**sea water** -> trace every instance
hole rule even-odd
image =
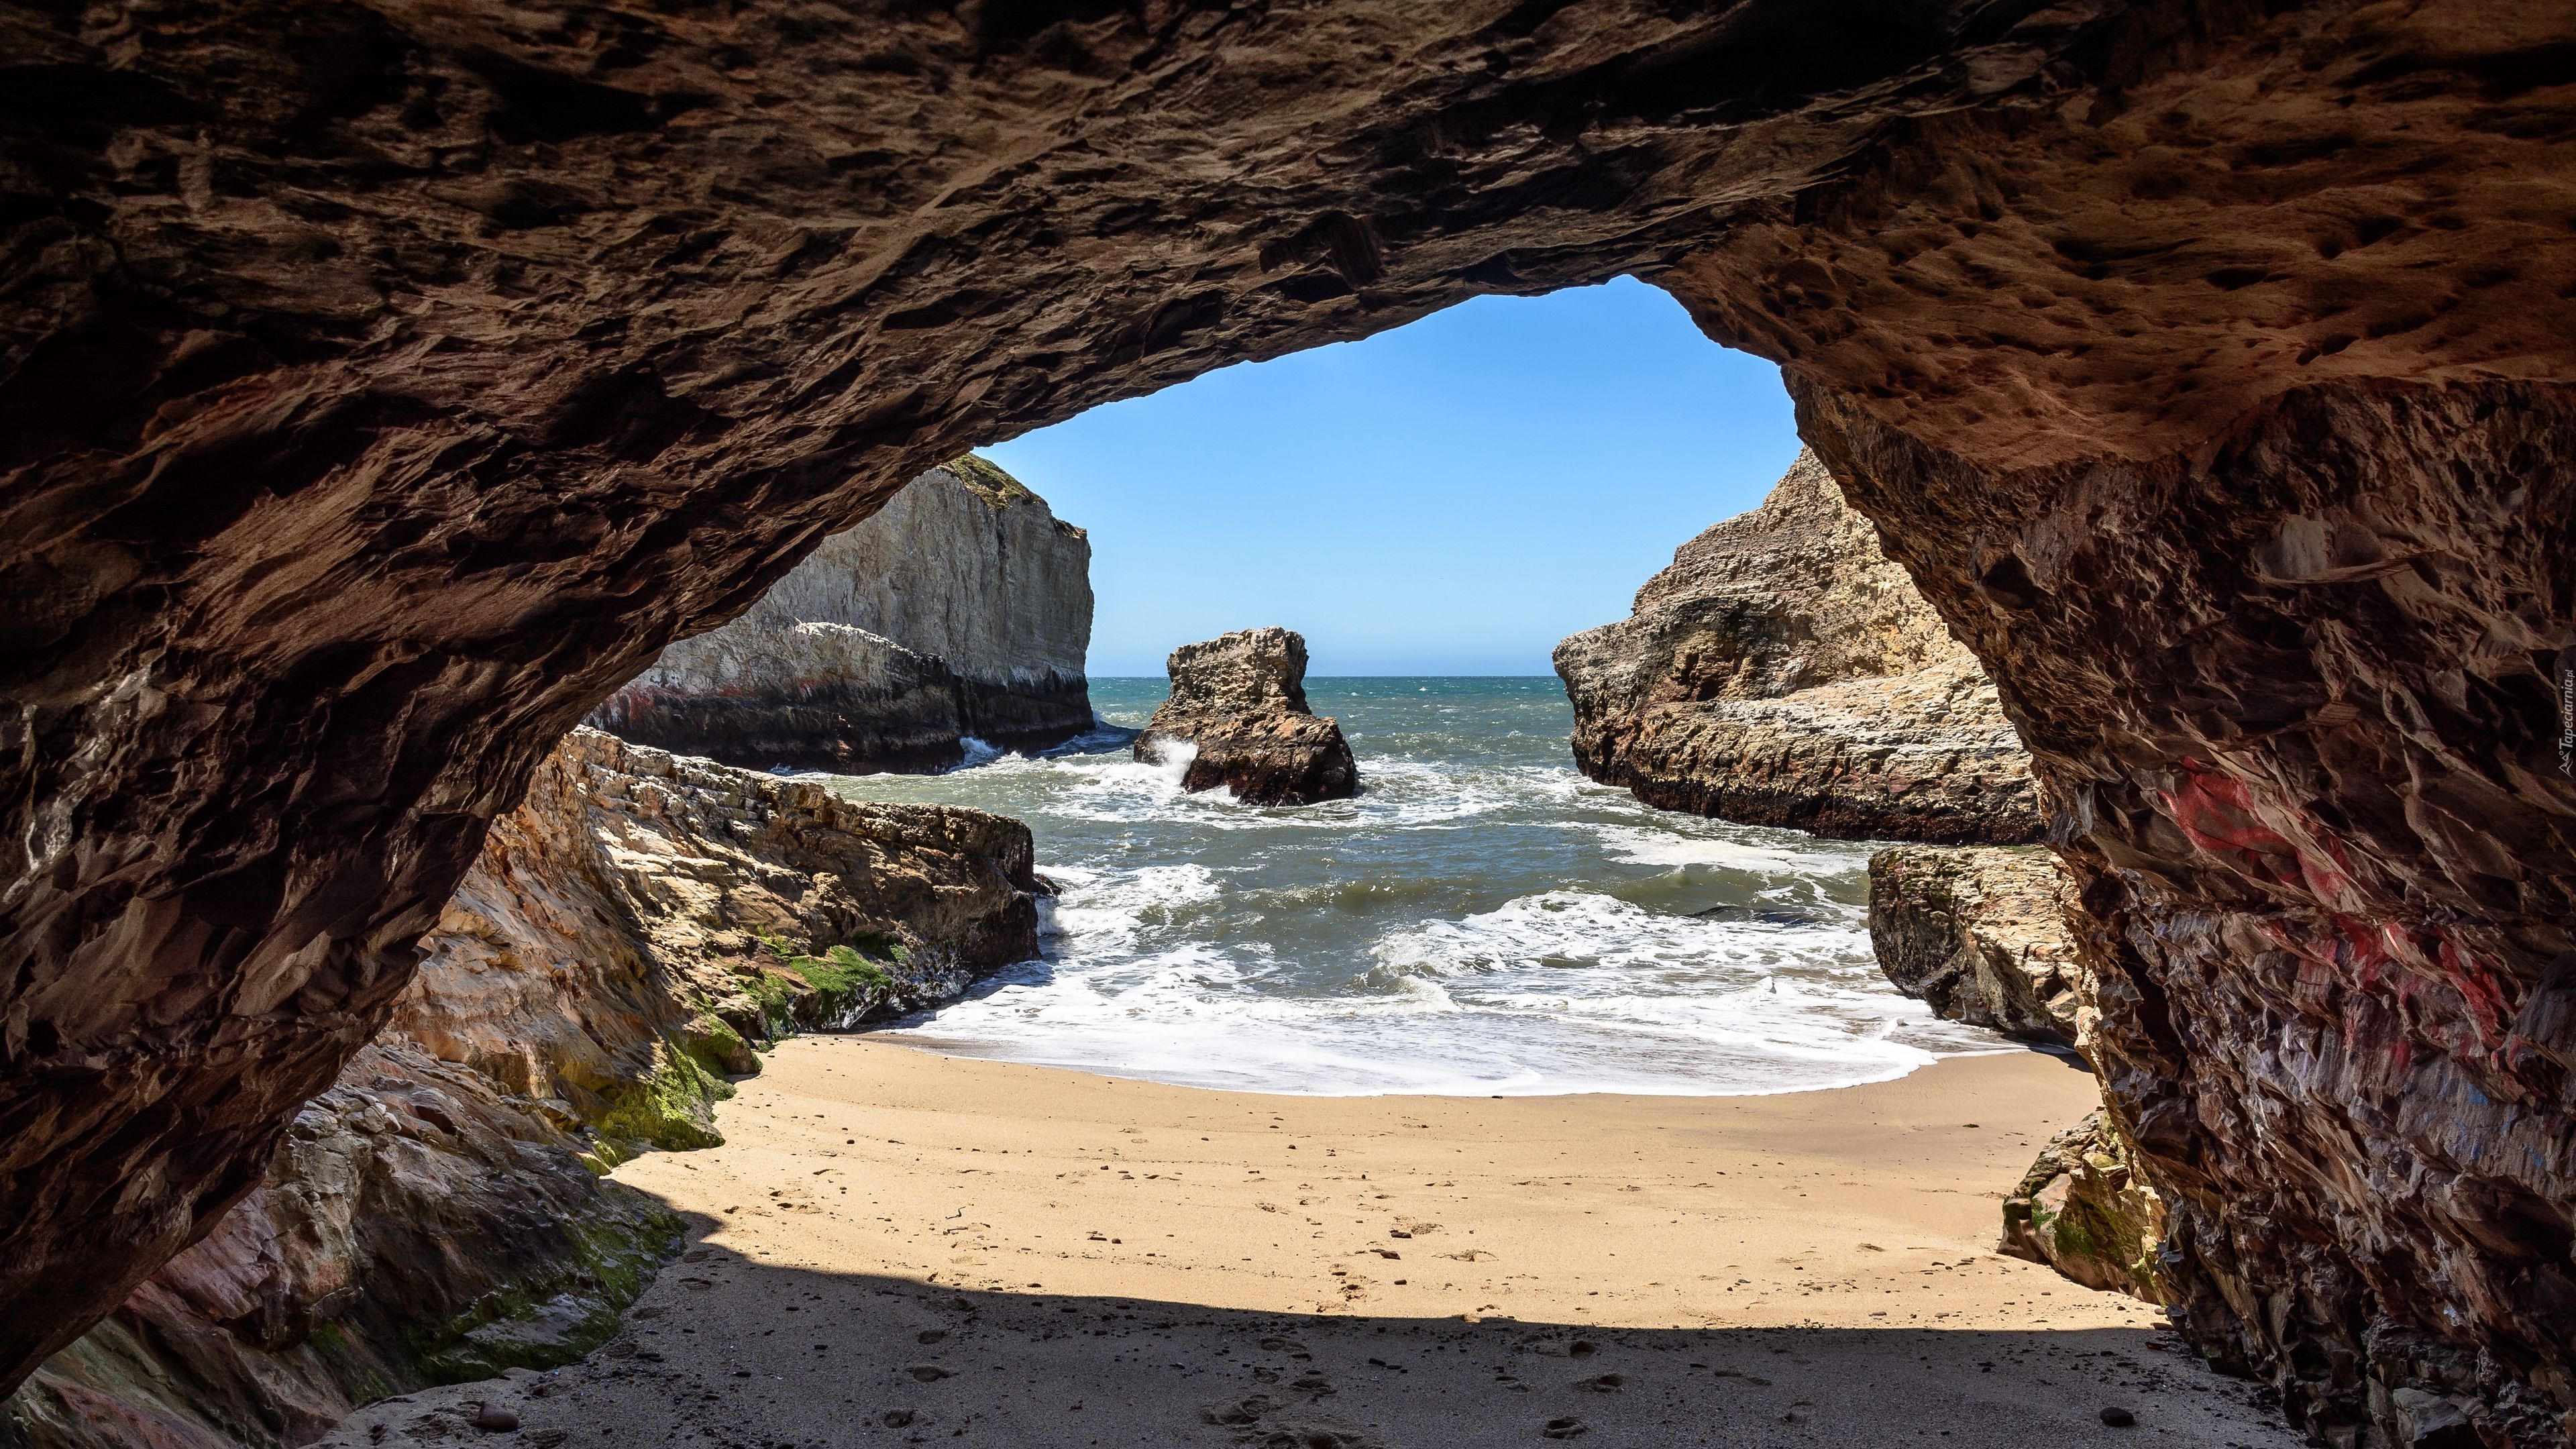
[[[1360,764],[1359,798],[1298,808],[1252,808],[1221,792],[1182,793],[1175,768],[1136,764],[1123,747],[1040,758],[971,751],[969,765],[942,775],[829,777],[830,786],[856,799],[964,804],[1015,816],[1032,827],[1039,869],[1060,889],[1042,925],[1042,957],[998,974],[964,1001],[892,1024],[882,1034],[924,1049],[1196,1086],[1307,1094],[1773,1093],[1893,1079],[1945,1055],[2014,1049],[1994,1034],[1942,1022],[1889,986],[1875,965],[1865,925],[1867,846],[1659,811],[1580,777],[1569,759],[1570,708],[1554,678],[1312,678],[1311,707],[1338,720]],[[1162,680],[1092,680],[1093,705],[1107,723],[1141,727],[1166,691]]]

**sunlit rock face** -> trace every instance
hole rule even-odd
[[[1215,639],[1182,645],[1167,658],[1170,691],[1132,747],[1136,760],[1176,769],[1183,790],[1225,789],[1244,803],[1267,806],[1296,806],[1352,797],[1360,787],[1355,759],[1335,719],[1313,715],[1302,687],[1308,658],[1304,638],[1296,632],[1273,626],[1227,633]]]
[[[1659,807],[1846,838],[2004,844],[2035,842],[2043,826],[2027,759],[1991,685],[1902,569],[1884,557],[1868,519],[1850,510],[1825,466],[1805,450],[1759,508],[1716,524],[1678,549],[1673,563],[1640,588],[1630,618],[1565,638],[1553,655],[1574,710],[1573,753],[1582,772]]]
[[[1875,852],[1869,862],[1868,926],[1882,974],[1904,994],[1923,1000],[1942,1018],[1988,1028],[2035,1044],[2088,1053],[2098,1015],[2091,972],[2083,962],[2066,924],[2070,892],[2059,864],[2043,850],[1898,846]]]
[[[282,1131],[387,1018],[446,899],[552,742],[672,641],[737,616],[816,543],[960,451],[1226,364],[1385,329],[1465,297],[1638,275],[1675,294],[1711,336],[1781,361],[1819,455],[1989,673],[2025,741],[2111,952],[2102,1027],[2145,1170],[2183,1195],[2171,1257],[2198,1338],[2280,1379],[2320,1433],[2432,1433],[2447,1412],[2535,1444],[2569,1408],[2570,1091],[2561,1005],[2571,813],[2553,668],[2570,634],[2569,385],[2576,377],[2575,13],[2558,0],[2225,7],[2157,0],[2051,7],[1393,5],[829,11],[219,3],[209,10],[0,10],[12,81],[0,242],[0,813],[0,1370],[13,1377],[73,1338],[260,1181]]]
[[[783,766],[844,772],[941,769],[960,763],[969,737],[1003,749],[1036,750],[1060,744],[1095,726],[1084,672],[1093,608],[1084,531],[1055,518],[1045,501],[995,465],[970,455],[924,473],[860,526],[827,539],[742,617],[707,634],[677,642],[592,714],[591,723],[636,742],[752,768]]]

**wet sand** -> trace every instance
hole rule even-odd
[[[2197,1366],[2144,1303],[2088,1290],[1992,1251],[2001,1197],[2045,1138],[2094,1104],[2090,1077],[2039,1053],[1950,1060],[1890,1084],[1766,1097],[1309,1098],[1209,1092],[921,1053],[861,1036],[791,1040],[720,1114],[725,1147],[641,1158],[616,1174],[688,1216],[691,1245],[632,1311],[628,1334],[580,1366],[409,1396],[360,1413],[331,1442],[369,1444],[470,1435],[463,1416],[487,1400],[521,1419],[515,1440],[539,1445],[831,1445],[951,1441],[1030,1446],[1253,1444],[1279,1449],[1515,1444],[1577,1438],[1591,1445],[2030,1444],[2287,1445],[2298,1441],[2248,1391]],[[2104,1406],[2132,1410],[2136,1427],[2106,1427]]]

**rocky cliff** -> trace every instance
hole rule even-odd
[[[966,809],[851,804],[823,790],[636,747],[579,729],[541,766],[525,803],[499,821],[444,916],[392,1021],[295,1120],[259,1186],[198,1243],[146,1279],[109,1320],[57,1355],[0,1408],[0,1441],[40,1449],[212,1449],[309,1441],[362,1401],[421,1385],[569,1361],[607,1341],[681,1226],[667,1211],[598,1173],[646,1146],[685,1148],[717,1142],[707,1108],[760,1065],[752,1044],[799,1026],[831,1026],[950,997],[981,972],[1036,952],[1029,836],[1016,822]]]
[[[1639,590],[1631,618],[1566,638],[1554,657],[1575,711],[1574,754],[1582,772],[1660,807],[1841,837],[1996,843],[2034,842],[2042,826],[2027,761],[1990,683],[1901,569],[1883,557],[1870,521],[1846,507],[1837,483],[1811,452],[1802,453],[1759,510],[1719,523],[1677,550],[1674,563]]]
[[[593,713],[590,723],[634,741],[753,768],[781,765],[845,772],[940,769],[960,762],[967,736],[1009,749],[1040,749],[1061,743],[1094,727],[1084,670],[1092,616],[1088,542],[1082,530],[1054,518],[1045,501],[993,464],[969,454],[918,476],[859,527],[828,537],[739,620],[675,644]]]
[[[1150,763],[1181,765],[1184,790],[1228,789],[1238,800],[1257,805],[1302,805],[1354,796],[1358,783],[1357,765],[1334,719],[1313,715],[1302,687],[1307,658],[1303,636],[1279,627],[1231,632],[1213,640],[1183,645],[1167,658],[1171,690],[1133,746],[1135,758]]]
[[[2576,1087],[2564,953],[2576,948],[2576,787],[2560,759],[2562,651],[2576,646],[2576,202],[2576,11],[2559,0],[2001,5],[1505,3],[783,9],[211,0],[200,8],[0,5],[8,77],[0,163],[0,1033],[0,1384],[71,1342],[258,1185],[287,1127],[391,1014],[442,907],[557,738],[676,639],[737,617],[808,550],[960,451],[1230,364],[1381,331],[1463,299],[1638,276],[1672,293],[1711,337],[1779,362],[1815,450],[1990,678],[2025,745],[2102,951],[2100,1055],[2141,1162],[2179,1192],[2166,1263],[2195,1343],[2282,1388],[2285,1410],[2330,1442],[2463,1436],[2555,1449],[2576,1406]]]

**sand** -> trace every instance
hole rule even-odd
[[[2149,1440],[2160,1446],[2296,1443],[2241,1383],[2207,1373],[2165,1332],[2158,1310],[1993,1253],[2000,1200],[2043,1140],[2095,1104],[2090,1076],[2036,1052],[1948,1060],[1890,1084],[1763,1097],[1315,1098],[1211,1092],[928,1054],[860,1035],[787,1041],[720,1115],[726,1146],[639,1158],[616,1175],[686,1215],[691,1245],[633,1309],[628,1333],[580,1366],[408,1396],[361,1412],[332,1442],[363,1444],[452,1437],[485,1401],[519,1418],[515,1441],[544,1445],[1264,1445],[1284,1449],[1511,1444],[1580,1438],[1586,1445],[2023,1444]],[[2105,1426],[2112,1405],[2134,1413],[2136,1427]]]

